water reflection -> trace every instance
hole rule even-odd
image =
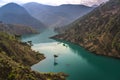
[[[54,66],[57,66],[58,65],[57,60],[54,56]]]
[[[39,34],[33,35],[34,34],[28,35],[26,35],[22,36],[22,41],[31,41],[35,44],[41,43],[54,42],[54,40],[48,38],[50,37],[57,34],[57,33],[52,30],[54,29],[48,29],[43,32]]]
[[[96,72],[100,72],[96,74],[103,73],[104,73],[105,76],[103,77],[106,77],[106,74],[110,76],[111,77],[113,77],[109,80],[113,80],[114,77],[114,80],[120,80],[120,76],[119,78],[120,72],[120,60],[108,57],[103,56],[99,56],[94,54],[87,51],[83,48],[77,45],[75,45],[71,43],[64,41],[60,40],[56,40],[56,41],[66,44],[74,53],[79,54],[77,55],[85,59],[88,63],[94,67],[94,70],[96,70]]]
[[[31,67],[34,71],[35,70],[42,72],[64,72],[68,74],[69,74],[69,76],[68,80],[120,80],[120,75],[119,77],[120,71],[120,60],[115,59],[101,56],[98,56],[87,51],[83,48],[79,46],[72,44],[68,42],[57,40],[56,41],[48,38],[53,35],[54,35],[54,32],[47,31],[42,33],[41,34],[29,37],[29,34],[27,38],[24,37],[23,41],[27,41],[31,40],[33,42],[34,46],[32,46],[33,48],[33,50],[39,51],[45,55],[46,59],[42,61],[41,62],[36,64]],[[58,55],[58,57],[56,58],[54,58],[54,55]]]

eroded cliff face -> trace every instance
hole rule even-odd
[[[52,80],[65,80],[65,76],[64,73],[39,73],[31,70],[30,66],[44,59],[45,59],[44,55],[39,53],[32,50],[31,49],[31,45],[30,45],[27,43],[21,42],[20,40],[16,39],[16,37],[14,35],[8,34],[4,32],[0,32],[0,80],[49,80],[47,79]]]
[[[118,58],[120,58],[120,1],[118,0],[110,0],[109,2],[102,4],[98,7],[88,14],[79,19],[72,23],[73,24],[67,25],[71,28],[65,28],[65,30],[61,29],[62,33],[59,35],[54,36],[53,38],[56,38],[72,42],[80,45],[84,47],[90,51],[97,54],[102,55],[110,56]]]

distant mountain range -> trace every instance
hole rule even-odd
[[[27,9],[27,10],[32,16],[46,24],[47,26],[52,27],[58,27],[66,25],[70,23],[80,17],[84,15],[94,9],[92,8],[94,7],[90,7],[82,5],[73,5],[69,4],[58,6],[53,6],[45,5],[37,3],[32,2],[30,3],[24,4],[23,7]]]
[[[82,46],[88,50],[94,53],[101,55],[111,56],[116,58],[120,58],[120,0],[110,0],[109,2],[102,4],[98,7],[93,10],[93,11],[86,15],[80,18],[71,24],[67,26],[69,26],[70,27],[62,28],[62,33],[59,35],[53,37],[56,38],[72,42],[78,44]]]
[[[27,26],[31,26],[32,28],[41,30],[41,31],[45,29],[47,27],[45,25],[38,20],[31,16],[26,10],[26,9],[19,5],[15,3],[9,3],[5,5],[0,8],[0,21],[1,21],[8,24],[18,24]]]

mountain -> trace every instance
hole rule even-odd
[[[47,26],[52,27],[58,27],[66,25],[70,23],[78,18],[91,11],[93,8],[91,7],[86,6],[82,5],[74,5],[68,4],[57,6],[53,6],[45,5],[37,3],[32,2],[30,3],[24,4],[23,7],[27,9],[27,10],[32,16],[46,24]]]
[[[21,41],[16,39],[14,35],[11,35],[4,32],[0,32],[0,72],[1,70],[0,75],[0,80],[49,80],[47,79],[52,80],[65,80],[65,75],[62,73],[42,73],[36,72],[32,70],[31,70],[30,66],[44,59],[45,58],[44,55],[39,53],[32,50],[31,51],[31,46],[29,45],[25,42],[21,42]]]
[[[19,35],[30,34],[35,34],[39,32],[35,30],[28,26],[26,26],[15,24],[10,24],[0,23],[0,31],[5,32],[11,34]]]
[[[25,9],[26,8],[22,8],[24,7],[17,5],[19,4],[13,3],[9,3],[5,5],[0,8],[0,21],[3,21],[4,23],[11,24],[19,24],[27,26],[31,26],[32,28],[41,30],[41,31],[46,28],[45,25],[38,20],[32,17]]]
[[[92,5],[92,7],[98,7],[98,5]]]
[[[64,40],[69,41],[73,43],[78,44],[82,46],[88,50],[94,53],[101,55],[112,56],[110,57],[120,58],[120,0],[111,0],[106,3],[102,4],[98,7],[93,10],[93,11],[86,15],[80,18],[74,22],[69,25],[68,24],[69,28],[63,28],[61,34],[59,35],[54,36],[53,38],[61,39]]]

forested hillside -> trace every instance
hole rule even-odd
[[[29,34],[34,34],[38,33],[38,31],[28,26],[26,26],[15,24],[6,24],[1,22],[0,25],[0,31],[12,34],[20,35]]]
[[[120,58],[120,0],[110,0],[109,2],[101,4],[101,5],[88,14],[79,19],[72,23],[73,24],[68,25],[70,28],[67,27],[60,30],[63,32],[59,35],[53,37],[56,38],[57,38],[72,42],[80,45],[84,47],[90,51],[97,54],[102,55],[110,56],[118,58]]]
[[[0,72],[1,70],[0,75],[0,80],[49,80],[47,79],[54,80],[65,80],[65,75],[62,73],[39,73],[31,70],[30,66],[44,59],[45,59],[44,55],[40,53],[36,52],[32,50],[31,49],[31,45],[29,43],[25,42],[21,42],[20,40],[16,39],[17,38],[13,35],[10,35],[4,32],[0,32]]]

